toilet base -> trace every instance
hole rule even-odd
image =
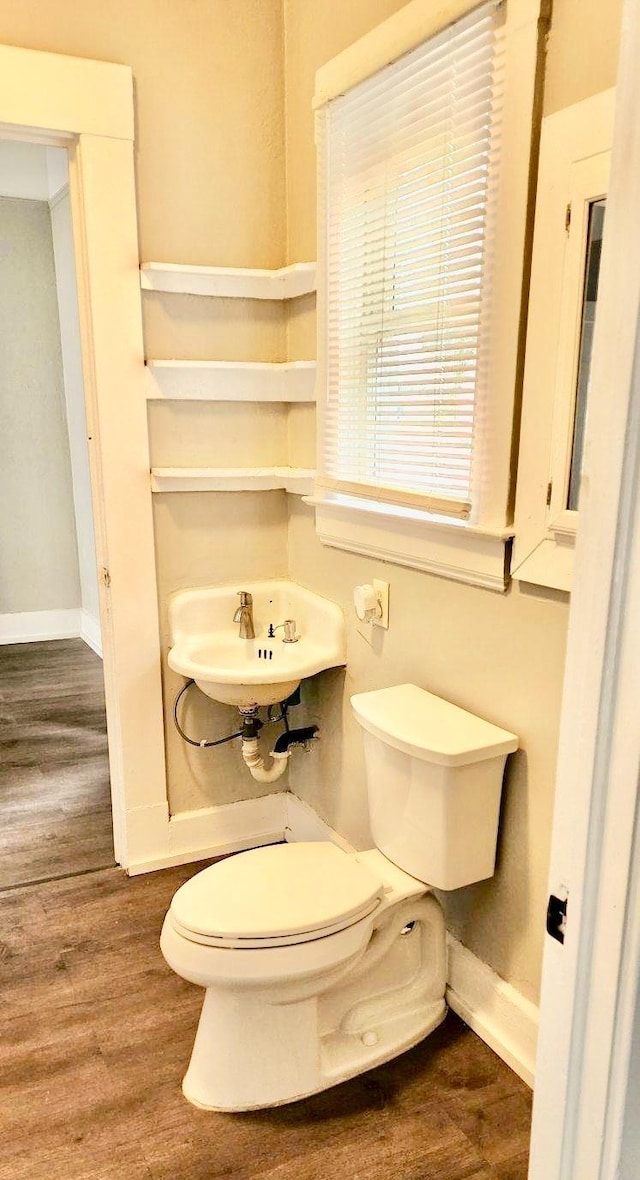
[[[236,1113],[270,1108],[285,1105],[307,1098],[331,1088],[387,1062],[416,1046],[436,1029],[444,1020],[449,1010],[443,1000],[437,1011],[431,1013],[420,1031],[414,1030],[411,1035],[407,1029],[406,1036],[401,1045],[390,1046],[381,1040],[376,1047],[377,1052],[366,1059],[366,1063],[362,1058],[346,1072],[341,1071],[335,1076],[326,1075],[311,1089],[276,1099],[239,1106],[215,1105],[206,1102],[190,1091],[189,1084],[189,1070],[183,1079],[182,1092],[191,1105],[202,1110],[221,1113]]]
[[[327,1089],[395,1057],[421,1041],[440,1024],[447,1012],[444,997],[446,973],[444,924],[440,907],[433,895],[423,896],[392,906],[382,917],[360,957],[322,978],[283,982],[277,987],[237,988],[217,985],[207,987],[191,1060],[183,1084],[183,1093],[190,1102],[201,1109],[232,1112],[286,1104]]]

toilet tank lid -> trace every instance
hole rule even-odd
[[[357,718],[363,728],[393,747],[420,759],[451,767],[461,766],[516,751],[519,743],[516,735],[500,728],[453,704],[412,684],[403,684],[394,687],[358,694],[351,697],[351,703]]]

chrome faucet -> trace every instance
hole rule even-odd
[[[250,639],[255,638],[252,608],[253,606],[253,601],[251,593],[244,591],[239,592],[240,604],[233,617],[233,622],[239,622],[239,638]]]

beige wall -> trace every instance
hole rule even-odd
[[[620,36],[620,29],[623,0],[562,0],[553,0],[553,24],[549,40],[544,102],[544,114],[549,114],[593,95],[615,84]]]
[[[280,264],[284,242],[281,0],[20,0],[0,0],[0,42],[130,65],[135,75],[136,127],[136,167],[141,257],[147,260],[239,266],[275,266]]]
[[[0,471],[0,614],[71,609],[80,607],[80,588],[69,447],[66,416],[51,221],[48,202],[1,197],[0,204],[0,433],[2,440]]]
[[[316,539],[312,511],[296,500],[290,515],[290,567],[292,577],[340,602],[348,621],[348,661],[346,674],[328,673],[314,685],[308,700],[308,715],[320,723],[325,736],[310,761],[294,760],[291,771],[292,787],[360,847],[370,843],[361,738],[348,704],[350,693],[411,680],[513,731],[521,737],[521,751],[511,759],[505,784],[497,876],[493,880],[443,897],[450,929],[471,949],[528,997],[537,1000],[541,963],[557,737],[568,610],[566,599],[514,584],[504,596],[322,547]],[[286,61],[286,140],[289,261],[311,257],[315,250],[315,158],[311,106],[315,69],[402,5],[395,0],[315,0],[284,0]],[[551,111],[614,83],[620,3],[604,6],[596,0],[557,0],[549,45],[545,108]],[[376,576],[390,581],[391,621],[389,633],[376,632],[371,643],[357,629],[351,603],[353,586]],[[298,303],[288,324],[291,356],[308,355],[315,333],[313,300]]]

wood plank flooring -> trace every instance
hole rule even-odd
[[[57,641],[0,646],[0,889],[28,882],[68,875],[114,864],[102,662],[81,639]]]
[[[0,1180],[381,1180],[526,1180],[531,1095],[526,1086],[453,1015],[420,1046],[390,1063],[310,1099],[268,1111],[239,1115],[219,1115],[196,1110],[184,1100],[179,1087],[193,1041],[203,993],[168,970],[157,947],[161,923],[174,890],[200,866],[190,866],[129,879],[117,868],[0,893],[0,1051],[2,1055],[0,1118]]]

